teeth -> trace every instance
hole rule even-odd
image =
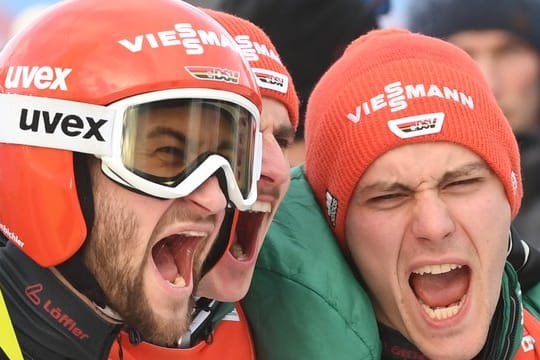
[[[184,287],[186,286],[186,282],[184,278],[182,276],[178,275],[175,280],[171,284],[176,287]]]
[[[440,274],[449,272],[455,269],[457,269],[462,267],[461,265],[453,264],[443,264],[439,265],[427,265],[421,268],[414,271],[414,273],[419,275],[428,274]]]
[[[439,307],[433,308],[424,303],[419,299],[418,299],[427,315],[434,320],[444,320],[454,316],[458,313],[460,309],[463,304],[465,296],[458,301],[448,306],[444,307]]]
[[[243,249],[241,245],[237,243],[236,243],[231,246],[230,251],[233,256],[234,257],[238,260],[245,260],[248,258]]]
[[[268,213],[272,211],[271,203],[268,202],[256,201],[251,207],[248,211],[253,212],[259,212]]]
[[[192,231],[187,231],[177,234],[179,235],[187,237],[204,237],[208,236],[208,234],[204,232]]]

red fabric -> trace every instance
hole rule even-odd
[[[247,20],[221,11],[203,8],[203,10],[221,24],[235,39],[252,69],[262,96],[266,96],[284,104],[288,110],[291,123],[295,129],[298,127],[299,117],[299,101],[291,75],[283,63],[273,43],[266,33],[258,26]]]
[[[211,360],[255,360],[255,355],[254,348],[248,324],[244,313],[239,304],[235,305],[240,319],[239,321],[223,320],[218,324],[213,336],[213,342],[209,344],[202,342],[190,349],[174,349],[161,347],[144,342],[135,346],[129,342],[128,335],[124,332],[121,333],[121,339],[123,354],[123,360],[147,359],[158,360]],[[118,342],[115,342],[112,348],[109,356],[109,360],[120,360],[119,353]]]
[[[518,147],[513,133],[479,67],[464,51],[445,41],[397,29],[373,30],[353,42],[339,59],[323,76],[312,92],[308,103],[305,121],[306,154],[305,173],[320,205],[324,209],[338,241],[344,247],[345,219],[350,198],[358,181],[371,163],[388,151],[405,144],[444,141],[463,145],[479,155],[493,170],[504,186],[514,217],[520,207],[522,190]]]
[[[537,341],[540,340],[540,324],[538,320],[534,317],[524,308],[523,315],[524,323],[523,336],[521,346],[519,350],[514,359],[517,360],[531,360],[540,359],[540,343],[536,344]]]

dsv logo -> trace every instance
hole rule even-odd
[[[41,295],[44,289],[43,284],[39,283],[30,285],[25,288],[25,296],[37,307],[38,307],[54,321],[64,328],[72,335],[80,340],[84,340],[90,337],[85,331],[78,327],[77,322],[66,313],[64,311],[61,306],[58,306],[52,302],[52,300],[45,297],[43,302]]]
[[[100,131],[101,127],[109,121],[102,119],[96,120],[90,116],[83,117],[73,114],[56,113],[52,114],[50,112],[42,110],[31,110],[26,108],[22,108],[20,116],[19,126],[21,130],[29,130],[35,132],[40,132],[40,122],[46,134],[51,134],[56,132],[57,128],[69,137],[78,137],[82,135],[82,138],[87,139],[94,138],[99,141],[106,141]],[[30,118],[29,112],[33,112]]]

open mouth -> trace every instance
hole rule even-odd
[[[173,287],[185,287],[189,285],[192,280],[192,270],[194,261],[194,257],[198,249],[202,247],[204,243],[202,240],[209,235],[205,233],[195,232],[185,232],[178,234],[174,234],[162,239],[152,247],[152,257],[157,268],[163,279],[169,282]]]
[[[249,211],[240,212],[236,229],[236,235],[233,243],[229,249],[230,254],[238,261],[250,261],[255,255],[257,246],[257,242],[262,225],[266,215],[271,213],[271,204],[268,202],[264,202],[256,201]]]
[[[470,280],[470,271],[469,267],[455,264],[441,264],[439,265],[428,265],[414,271],[410,276],[409,283],[417,299],[430,319],[435,320],[445,320],[457,315],[464,303],[469,286]]]

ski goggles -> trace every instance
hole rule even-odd
[[[256,200],[256,183],[260,176],[262,149],[262,139],[260,131],[260,115],[256,106],[244,97],[225,91],[209,89],[173,89],[151,92],[126,98],[106,106],[102,106],[64,100],[8,94],[0,94],[0,105],[9,117],[0,123],[0,142],[39,146],[93,154],[100,159],[103,172],[111,179],[121,184],[157,198],[170,199],[187,196],[220,169],[225,174],[227,197],[241,210],[247,210]]]

